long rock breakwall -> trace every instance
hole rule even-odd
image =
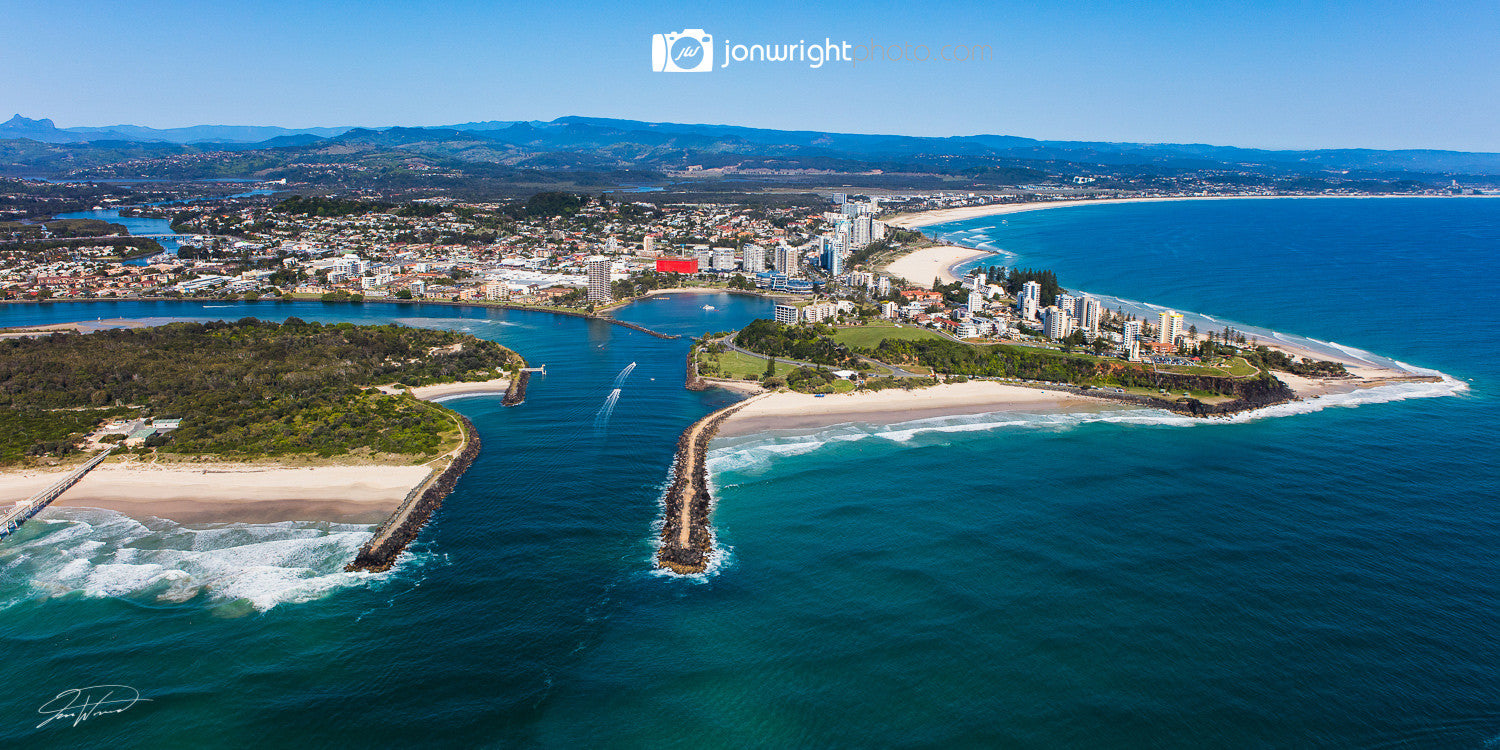
[[[664,500],[664,520],[661,535],[661,543],[656,557],[658,566],[680,574],[697,574],[707,569],[713,549],[713,535],[708,521],[712,502],[706,467],[706,455],[709,443],[723,421],[752,401],[755,397],[715,412],[694,423],[679,438],[674,466],[674,478]]]
[[[418,535],[421,529],[451,492],[459,479],[472,463],[482,447],[478,432],[467,418],[460,416],[467,436],[466,444],[440,474],[414,489],[407,499],[377,530],[372,539],[361,548],[354,560],[345,567],[345,571],[385,571],[390,569],[399,555]]]
[[[514,406],[524,402],[531,373],[523,369],[512,379],[502,400],[502,406]]]

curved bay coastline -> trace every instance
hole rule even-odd
[[[435,476],[431,465],[395,466],[370,462],[317,467],[256,463],[209,462],[151,463],[124,457],[101,467],[55,504],[60,507],[90,507],[119,511],[137,518],[162,517],[188,523],[266,523],[291,520],[372,523],[389,517]],[[1173,407],[1165,402],[1158,405],[1046,384],[1014,384],[982,380],[917,389],[814,396],[789,392],[766,394],[720,419],[715,430],[719,439],[805,434],[841,424],[897,425],[949,418],[1008,413],[1060,413],[1114,419],[1120,411]],[[1342,379],[1313,379],[1277,373],[1295,395],[1237,407],[1229,416],[1242,418],[1299,413],[1324,407],[1318,401],[1372,390],[1371,395],[1352,402],[1377,402],[1408,397],[1401,387],[1424,383],[1443,384],[1452,393],[1467,387],[1443,374],[1389,361],[1297,346],[1278,333],[1265,344],[1294,355],[1342,361],[1353,377]],[[732,294],[773,300],[772,294],[690,287],[678,290],[664,289],[611,308],[605,316],[507,304],[367,300],[364,305],[434,306],[510,310],[602,321],[665,339],[678,338],[612,316],[669,295]],[[909,227],[943,226],[946,222],[1054,208],[1206,199],[1170,198],[1007,204],[941,210],[898,216],[891,223]],[[963,269],[995,258],[996,251],[956,244],[919,249],[890,263],[893,274],[939,262],[944,280],[959,278]],[[484,382],[442,384],[412,389],[415,397],[437,401],[505,393],[511,382],[504,378]],[[27,471],[0,475],[0,493],[21,498],[53,481],[57,472]],[[101,327],[143,325],[142,320],[102,319],[38,323],[34,329],[96,330]],[[748,396],[760,391],[731,381],[708,381],[711,386]],[[676,464],[705,466],[711,441],[693,441],[697,460]],[[116,300],[82,300],[72,302],[14,303],[42,307],[120,302]],[[244,311],[275,310],[290,303],[268,301],[238,306]],[[205,302],[152,299],[144,302],[222,307]],[[1289,400],[1312,402],[1304,408],[1278,410],[1274,407]],[[700,512],[706,525],[710,499],[705,487]],[[149,325],[180,318],[152,316]],[[679,486],[691,478],[678,475],[674,481]],[[340,303],[322,303],[325,308],[340,309]]]
[[[485,449],[411,549],[388,574],[342,573],[370,528],[326,524],[214,525],[196,530],[84,509],[54,509],[0,549],[0,630],[13,647],[0,707],[19,717],[62,688],[120,680],[155,702],[51,738],[18,723],[0,729],[14,743],[62,743],[83,733],[133,732],[140,745],[212,744],[230,730],[273,744],[369,744],[667,746],[701,745],[706,722],[725,743],[749,746],[936,744],[955,747],[1068,745],[1082,737],[1111,747],[1481,745],[1493,735],[1495,621],[1493,463],[1474,460],[1474,448],[1495,440],[1493,345],[1422,326],[1366,325],[1352,343],[1475,380],[1473,394],[1353,409],[1323,408],[1364,394],[1286,404],[1259,415],[1207,421],[1147,410],[940,417],[890,426],[832,426],[797,437],[719,435],[708,451],[720,558],[703,576],[681,577],[649,570],[661,529],[650,530],[682,427],[736,400],[723,390],[683,390],[684,342],[661,341],[622,328],[537,314],[457,308],[292,305],[302,319],[386,322],[469,329],[549,366],[523,408],[501,409],[498,395],[450,402],[483,432]],[[620,313],[654,329],[692,335],[765,317],[770,304],[750,297],[667,296]],[[72,308],[74,318],[170,316],[165,305]],[[1420,277],[1468,297],[1485,291],[1468,272]],[[263,303],[197,310],[203,318],[269,317]],[[1235,316],[1327,337],[1327,330],[1241,310]],[[1449,254],[1421,267],[1436,271],[1470,258]],[[604,408],[613,387],[624,389],[614,412]],[[1259,417],[1322,408],[1295,420]]]

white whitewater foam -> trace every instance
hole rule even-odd
[[[668,479],[659,486],[658,504],[659,514],[651,525],[651,538],[648,546],[651,550],[651,556],[646,562],[651,576],[661,578],[683,579],[697,583],[705,583],[728,567],[733,559],[733,548],[726,545],[721,545],[711,526],[709,530],[711,547],[708,557],[708,563],[703,572],[694,574],[683,574],[658,566],[656,560],[661,547],[661,534],[665,525],[666,505],[666,497],[676,473],[676,461],[675,457],[668,473]],[[711,497],[715,503],[719,494],[719,487],[714,474],[711,470],[708,474],[708,483]],[[710,507],[710,515],[714,509]]]
[[[433,398],[427,400],[432,403],[442,403],[461,399],[484,398],[503,398],[505,393],[497,391],[492,392],[472,392],[451,394]]]
[[[1433,369],[1415,366],[1398,360],[1390,359],[1390,362],[1406,372],[1421,375],[1440,377],[1447,379],[1451,379],[1445,374]],[[1467,390],[1468,386],[1455,379],[1454,382],[1462,384],[1462,390]]]
[[[1354,360],[1375,366],[1382,366],[1379,362],[1375,361],[1379,356],[1367,351],[1351,347],[1344,346],[1334,342],[1320,342],[1345,354]]]
[[[182,602],[202,595],[211,603],[242,601],[263,612],[284,603],[314,600],[338,589],[388,578],[392,573],[345,573],[343,568],[370,537],[371,527],[362,525],[294,522],[267,524],[217,524],[196,529],[155,518],[149,526],[112,511],[83,508],[51,508],[31,523],[44,528],[34,537],[26,527],[0,551],[0,565],[9,577],[29,585],[19,599],[0,602],[0,607],[26,599],[68,596],[147,598],[162,602]]]
[[[1090,422],[1190,426],[1205,421],[1163,410],[1138,408],[1124,408],[1119,410],[1096,412],[1031,413],[1010,411],[932,418],[889,424],[847,423],[829,426],[808,434],[779,434],[738,442],[710,450],[708,465],[711,473],[730,471],[754,475],[763,472],[778,458],[809,453],[825,446],[869,439],[879,439],[895,443],[910,443],[920,435],[980,432],[1007,428],[1018,429],[1065,430]]]
[[[1261,408],[1225,417],[1206,420],[1210,422],[1246,422],[1264,418],[1289,416],[1310,413],[1330,408],[1344,408],[1414,399],[1455,396],[1469,388],[1468,384],[1432,370],[1435,376],[1443,378],[1440,382],[1399,383],[1360,389],[1345,393],[1333,394]]]
[[[825,427],[808,434],[773,434],[745,440],[734,440],[710,451],[707,463],[711,478],[725,470],[753,476],[765,472],[777,459],[810,453],[826,446],[868,439],[879,439],[898,444],[910,444],[922,435],[971,433],[1005,429],[1021,429],[1061,431],[1096,423],[1185,428],[1244,423],[1262,419],[1306,414],[1331,408],[1344,408],[1414,399],[1454,396],[1469,389],[1468,384],[1435,371],[1426,371],[1443,379],[1439,382],[1398,383],[1299,400],[1221,417],[1198,418],[1159,409],[1135,407],[1089,412],[1026,413],[1013,411],[933,418],[890,424],[846,423]]]
[[[653,539],[651,558],[646,562],[650,567],[650,573],[653,577],[685,580],[697,583],[706,583],[711,579],[730,567],[734,561],[733,547],[721,544],[712,529],[710,528],[711,548],[708,554],[708,563],[703,572],[689,574],[679,573],[656,565],[656,555],[660,548],[659,535],[661,529],[655,528],[656,535]]]

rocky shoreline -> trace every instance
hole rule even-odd
[[[440,474],[414,489],[407,499],[376,531],[373,537],[359,551],[354,560],[345,567],[347,572],[365,571],[382,572],[390,569],[403,550],[416,539],[421,529],[455,487],[457,481],[466,471],[480,452],[481,442],[478,432],[467,418],[459,416],[466,434],[465,445]]]
[[[1205,403],[1195,398],[1173,399],[1116,394],[1110,391],[1078,389],[1080,394],[1157,408],[1196,417],[1225,416],[1298,400],[1298,396],[1288,385],[1274,377],[1235,381],[1235,398],[1230,401],[1215,404]],[[1175,376],[1176,380],[1170,385],[1180,388],[1195,386],[1201,387],[1203,378],[1196,376]]]
[[[696,354],[696,348],[691,348],[687,356],[686,365],[685,389],[691,391],[702,391],[707,390],[711,387],[700,374],[698,370]]]
[[[664,499],[664,520],[656,559],[658,567],[683,575],[703,573],[709,564],[714,542],[709,520],[712,503],[705,460],[709,444],[722,422],[755,399],[749,399],[712,413],[690,426],[679,438],[673,467],[674,479]]]
[[[525,399],[531,373],[529,370],[523,369],[517,373],[516,377],[512,379],[502,400],[502,406],[515,406],[521,404]]]

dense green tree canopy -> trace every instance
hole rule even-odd
[[[114,408],[161,417],[182,417],[183,423],[168,446],[176,452],[245,455],[304,453],[335,455],[362,448],[385,453],[422,454],[437,448],[439,433],[453,426],[441,409],[402,395],[387,395],[367,387],[391,383],[411,385],[487,379],[524,364],[519,356],[499,344],[464,334],[394,326],[325,325],[290,319],[283,325],[249,318],[233,323],[175,323],[164,326],[0,341],[0,406],[34,428],[29,433],[58,441],[58,429],[45,427],[77,408]]]

